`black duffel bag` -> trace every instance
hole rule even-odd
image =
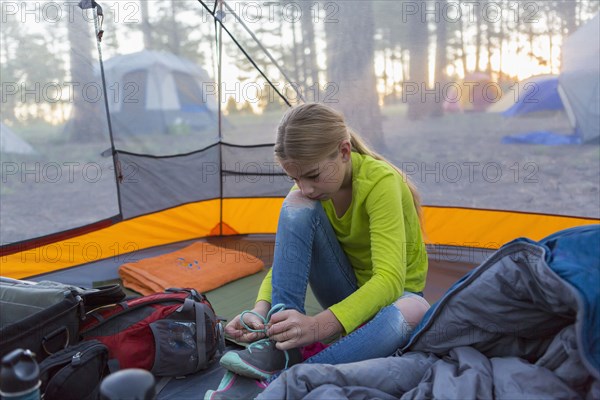
[[[119,284],[93,289],[84,289],[55,282],[37,282],[21,281],[0,276],[0,346],[0,357],[18,348],[28,349],[35,353],[37,361],[40,362],[50,355],[78,343],[80,322],[89,310],[96,307],[120,301],[126,296]]]

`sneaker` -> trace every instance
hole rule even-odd
[[[221,357],[220,364],[226,369],[237,374],[250,378],[267,380],[280,371],[288,368],[295,364],[302,362],[302,357],[299,349],[293,349],[285,351],[280,350],[275,347],[275,342],[267,338],[255,342],[249,345],[246,349],[230,351]]]
[[[217,390],[209,390],[205,393],[204,400],[246,400],[253,399],[261,393],[267,386],[265,382],[237,375],[227,370]]]

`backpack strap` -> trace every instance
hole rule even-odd
[[[203,369],[207,366],[206,345],[206,326],[205,317],[206,313],[205,309],[206,305],[203,303],[195,301],[193,298],[189,297],[184,300],[184,304],[178,308],[177,312],[188,312],[193,310],[195,314],[196,328],[196,341],[198,360],[197,366]]]
[[[101,286],[96,288],[83,290],[81,294],[84,300],[86,311],[89,311],[104,306],[120,302],[127,296],[120,284],[114,284],[112,285]]]
[[[196,324],[197,334],[196,334],[198,354],[199,358],[198,360],[198,364],[201,368],[205,368],[207,364],[206,345],[206,335],[205,308],[204,310],[205,305],[202,303],[195,303],[196,319]]]

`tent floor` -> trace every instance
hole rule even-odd
[[[428,249],[429,261],[429,270],[424,296],[431,303],[437,301],[449,287],[489,255],[490,251],[470,249],[467,257],[464,249],[432,247]],[[233,282],[206,293],[218,315],[229,320],[244,310],[252,308],[258,288],[267,270]],[[74,285],[90,287],[118,281],[118,268],[125,258],[114,257],[83,266],[32,278],[32,280],[53,280]],[[173,399],[202,398],[207,390],[216,388],[225,372],[215,361],[208,369],[181,379],[172,379],[159,394],[158,399]],[[223,247],[238,249],[252,249],[251,253],[262,259],[266,266],[271,266],[274,241],[274,235],[253,235],[202,239]],[[137,259],[155,256],[176,250],[191,244],[194,240],[140,251],[133,256]],[[307,313],[314,315],[322,309],[308,289],[306,308]],[[233,349],[235,345],[228,343],[228,349]],[[127,259],[132,260],[131,256],[127,254]]]
[[[206,294],[219,315],[229,320],[244,310],[252,308],[258,288],[267,271],[259,273],[233,282],[207,293]],[[158,399],[162,400],[173,399],[202,398],[207,390],[216,389],[225,372],[216,361],[209,369],[179,380],[171,380],[159,394]],[[429,269],[427,285],[424,294],[428,301],[432,303],[438,300],[450,286],[476,265],[465,262],[452,262],[440,260],[434,252],[430,252]],[[322,309],[312,294],[309,287],[306,304],[307,313],[314,315]],[[264,258],[265,265],[271,265],[272,259]],[[228,349],[237,348],[232,344]]]

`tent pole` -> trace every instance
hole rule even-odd
[[[302,102],[306,102],[301,92],[298,88],[298,85],[293,83],[285,72],[271,54],[262,44],[255,35],[229,5],[225,2],[225,6],[248,33],[273,64],[279,71],[294,90],[299,98]]]
[[[252,65],[261,75],[266,81],[287,105],[291,107],[291,105],[287,98],[275,87],[271,81],[262,70],[256,63],[248,53],[235,38],[233,35],[223,24],[222,18],[224,14],[220,11],[219,15],[215,15],[214,11],[211,11],[208,7],[202,0],[197,0],[205,9],[209,11],[215,20],[220,26],[228,35],[233,41],[241,52],[244,54],[247,59]],[[219,3],[223,1],[225,0],[219,0]]]
[[[219,209],[220,213],[219,224],[219,236],[223,235],[223,176],[222,153],[222,144],[223,140],[222,129],[222,74],[222,48],[223,44],[222,37],[222,25],[221,23],[215,33],[218,41],[217,51],[218,75],[218,122],[219,144],[219,174],[220,178],[219,182],[220,198],[220,205]],[[220,13],[223,13],[223,0],[218,1]],[[215,18],[215,28],[217,28],[217,23]]]
[[[106,84],[106,80],[102,54],[101,43],[102,34],[99,26],[98,25],[98,17],[97,8],[93,6],[94,23],[95,35],[99,57],[99,61],[102,84],[103,95],[109,135],[111,150],[111,154],[115,176],[115,178],[119,216],[122,221],[123,217],[120,190],[120,181],[122,180],[122,176],[120,166],[118,159],[118,155],[115,148],[113,131],[109,107]]]

